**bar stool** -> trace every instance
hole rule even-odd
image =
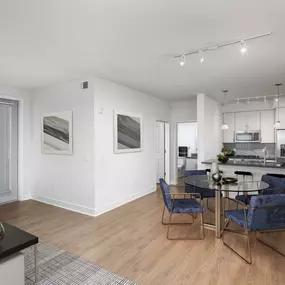
[[[237,180],[239,176],[243,176],[243,182],[246,182],[247,178],[250,177],[251,177],[251,181],[253,182],[253,174],[251,172],[243,171],[235,171],[234,174],[235,174],[237,178]],[[240,194],[239,196],[239,190],[238,188],[238,193],[237,193],[238,195],[236,197],[237,200],[241,200],[239,198]],[[243,193],[243,194],[246,198],[248,193],[245,190]],[[238,209],[238,204],[237,207]]]
[[[252,182],[253,180],[253,174],[251,172],[243,171],[235,171],[234,173],[238,179],[239,176],[243,176],[243,182],[245,182],[247,177],[251,177]]]
[[[209,173],[211,172],[211,169],[205,169],[206,172]],[[221,170],[218,171],[220,172],[218,173],[223,174],[223,171]]]

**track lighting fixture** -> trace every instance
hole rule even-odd
[[[248,105],[250,102],[250,97],[247,101]]]
[[[242,54],[246,54],[247,50],[247,46],[245,40],[242,40],[240,44],[241,46],[241,52]]]
[[[236,99],[236,103],[239,104],[239,99]]]
[[[267,103],[267,98],[268,97],[264,96],[264,102]]]
[[[279,100],[278,95],[276,95],[275,101],[278,102]]]
[[[211,46],[200,48],[196,50],[186,53],[178,55],[173,58],[178,59],[180,59],[180,65],[183,66],[185,65],[186,59],[187,56],[195,54],[200,54],[200,63],[204,63],[204,58],[203,53],[213,51],[220,48],[231,45],[240,44],[240,49],[242,54],[245,55],[247,52],[247,43],[252,40],[263,37],[268,36],[272,34],[272,32],[268,32],[263,34],[257,35],[243,39],[231,41],[229,42],[218,44]]]

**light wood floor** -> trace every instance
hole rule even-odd
[[[126,277],[142,285],[174,284],[201,285],[208,284],[213,285],[256,284],[260,285],[269,284],[285,284],[285,258],[253,240],[253,256],[254,264],[250,266],[246,264],[225,247],[222,242],[214,237],[214,232],[206,230],[206,240],[186,241],[168,241],[165,236],[166,228],[160,222],[162,207],[162,201],[160,193],[153,193],[98,217],[94,218],[58,208],[31,200],[0,206],[0,219],[11,223],[40,237],[41,240],[58,246],[94,263],[98,264],[109,270]],[[174,229],[171,234],[192,235],[198,234],[199,220],[195,226]],[[242,250],[244,245],[243,238],[236,237],[228,233],[226,238]],[[276,245],[285,244],[284,238],[273,235],[268,238]]]

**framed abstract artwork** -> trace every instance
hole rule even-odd
[[[114,112],[114,153],[119,153],[138,152],[142,151],[142,116],[129,113],[118,112]]]
[[[73,116],[72,111],[67,111],[63,112],[50,114],[43,116],[42,121],[42,153],[49,154],[54,154],[69,155],[73,154]]]

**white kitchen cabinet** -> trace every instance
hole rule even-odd
[[[227,130],[223,130],[223,142],[226,143],[233,143],[234,141],[234,136],[235,126],[234,117],[235,119],[234,113],[224,113],[223,116],[224,122],[222,123],[226,123],[229,127]]]
[[[260,130],[260,112],[258,111],[252,111],[250,112],[243,112],[235,113],[235,129],[236,131],[253,130]]]
[[[273,126],[274,124],[274,110],[264,110],[266,111],[261,111],[261,142],[264,143],[274,143],[275,141],[275,134]]]
[[[197,168],[197,159],[187,158],[186,159],[186,170],[196,170]]]

